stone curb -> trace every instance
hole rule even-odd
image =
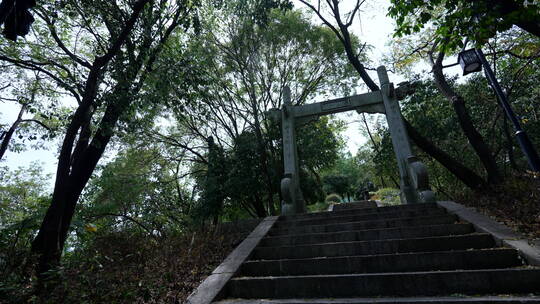
[[[251,254],[253,250],[267,233],[277,220],[279,216],[272,216],[264,218],[260,223],[227,257],[197,288],[187,299],[185,303],[192,304],[208,304],[224,296],[224,287],[229,280],[238,270],[240,266]]]
[[[462,205],[451,201],[438,201],[437,203],[440,207],[445,208],[448,212],[456,215],[462,220],[469,222],[474,226],[477,231],[488,233],[492,235],[498,245],[510,247],[516,249],[523,258],[527,261],[529,265],[540,266],[540,247],[530,242],[529,240],[522,235],[488,217]]]

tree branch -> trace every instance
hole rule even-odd
[[[46,125],[42,122],[38,120],[34,119],[25,119],[21,120],[21,123],[26,122],[31,122],[35,123],[48,130],[49,131],[51,131],[51,128]]]
[[[95,63],[99,66],[103,66],[107,64],[120,49],[131,32],[139,16],[145,5],[149,2],[154,0],[138,0],[133,6],[133,10],[131,15],[127,21],[124,27],[117,38],[106,53],[98,58],[97,56]]]
[[[54,25],[54,21],[53,21],[48,17],[47,16],[46,12],[42,12],[41,10],[36,10],[36,14],[42,18],[45,22],[50,31],[51,35],[57,44],[65,53],[68,56],[73,60],[83,66],[89,68],[91,68],[91,64],[88,62],[79,57],[70,51],[65,45],[59,37],[55,27]]]
[[[42,66],[49,65],[49,63],[36,62],[31,60],[20,60],[14,59],[0,54],[0,59],[5,61],[10,62],[19,67],[27,69],[34,70],[42,72],[54,80],[63,88],[70,92],[73,96],[79,103],[81,102],[80,97],[77,91],[58,77],[49,71],[41,67]]]

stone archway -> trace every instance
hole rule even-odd
[[[280,112],[281,123],[283,140],[284,166],[284,175],[281,182],[282,204],[282,215],[288,215],[306,212],[304,199],[299,185],[299,168],[296,137],[296,127],[324,115],[354,110],[360,113],[381,113],[386,115],[387,121],[398,166],[400,175],[401,203],[405,204],[429,202],[435,202],[435,196],[430,187],[426,166],[412,153],[407,132],[402,118],[397,95],[406,90],[399,88],[395,89],[389,81],[385,66],[381,66],[377,69],[381,90],[322,102],[297,106],[292,105],[289,88],[285,87],[284,98],[284,103],[281,110],[274,110]]]

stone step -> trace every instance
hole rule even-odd
[[[446,224],[450,224],[457,221],[457,216],[449,214],[443,214],[445,215],[433,216],[424,216],[405,218],[386,219],[376,220],[370,220],[354,222],[342,223],[323,225],[313,225],[294,227],[281,228],[279,229],[274,228],[269,231],[269,235],[272,236],[292,234],[307,234],[344,231],[357,230],[376,229],[411,226]]]
[[[319,218],[323,218],[335,216],[344,216],[354,214],[361,214],[377,212],[378,213],[383,213],[399,211],[404,210],[412,210],[434,208],[439,208],[437,204],[431,203],[422,203],[420,204],[409,204],[403,205],[389,206],[374,208],[366,208],[345,210],[335,211],[328,211],[309,213],[300,214],[296,215],[284,216],[280,216],[280,221],[297,220],[304,219]]]
[[[470,224],[445,224],[441,225],[434,225],[376,229],[354,231],[345,231],[325,233],[291,235],[268,237],[263,238],[259,245],[260,247],[281,246],[289,246],[310,244],[359,241],[387,239],[397,239],[434,236],[455,235],[460,235],[474,232],[474,227]]]
[[[370,201],[360,201],[348,203],[342,203],[336,204],[332,207],[334,211],[345,210],[357,209],[370,208],[376,208],[377,206],[376,202],[374,201],[368,200]]]
[[[297,297],[298,298],[321,298],[326,297],[337,298],[342,297],[383,296],[427,296],[459,294],[477,295],[482,294],[531,293],[540,292],[540,269],[529,269],[520,268],[516,269],[474,270],[439,271],[431,272],[391,273],[299,276],[271,277],[240,277],[231,279],[226,286],[228,297],[247,298],[271,298],[276,299]]]
[[[493,296],[461,296],[439,297],[396,297],[390,298],[386,297],[368,298],[314,299],[282,299],[278,300],[258,299],[238,299],[224,300],[213,303],[218,304],[373,304],[413,304],[417,303],[426,304],[459,304],[463,303],[484,304],[494,303],[499,304],[540,303],[540,297],[530,296],[511,296],[507,295]]]
[[[238,276],[280,276],[303,275],[342,274],[386,272],[406,272],[440,270],[467,269],[485,269],[513,267],[523,265],[516,250],[504,248],[497,249],[465,250],[395,254],[351,256],[328,258],[295,259],[260,261],[247,261],[241,266]]]
[[[488,248],[494,246],[494,239],[488,234],[479,233],[460,236],[446,236],[403,239],[397,239],[351,242],[327,243],[305,245],[274,247],[258,247],[254,249],[251,259],[256,260],[297,259],[309,258],[366,255],[413,252],[422,252]]]
[[[447,214],[445,210],[441,208],[424,208],[426,209],[412,210],[400,210],[392,212],[384,213],[372,212],[374,213],[356,214],[341,216],[337,216],[325,218],[305,219],[290,221],[280,221],[276,222],[275,227],[279,229],[280,228],[295,227],[313,225],[325,225],[337,223],[357,222],[367,220],[377,220],[399,218],[404,218],[424,216],[434,216]]]

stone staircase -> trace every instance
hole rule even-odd
[[[325,212],[282,217],[277,221],[232,278],[226,283],[223,294],[225,299],[215,303],[225,304],[282,303],[498,303],[540,303],[540,297],[533,296],[540,293],[540,269],[525,265],[515,249],[498,247],[490,234],[476,232],[472,224],[459,221],[457,217],[434,204],[418,204],[376,208],[373,202],[338,204],[333,212]]]

